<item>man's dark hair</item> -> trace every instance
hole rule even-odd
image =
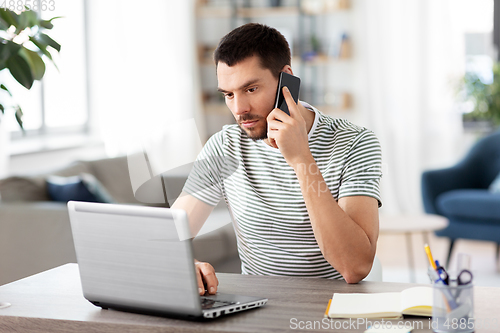
[[[270,70],[275,77],[278,77],[282,69],[286,65],[291,65],[291,58],[290,47],[284,36],[277,30],[271,27],[261,24],[255,23],[248,23],[233,30],[223,37],[220,42],[214,53],[214,59],[216,67],[220,61],[230,66],[236,65],[247,58],[255,55],[259,57],[260,61],[262,67]]]

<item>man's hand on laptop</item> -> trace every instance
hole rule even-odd
[[[199,290],[200,295],[204,295],[206,290],[211,294],[215,294],[219,283],[217,278],[215,274],[215,271],[212,265],[206,262],[201,262],[195,259],[195,265],[196,271]]]

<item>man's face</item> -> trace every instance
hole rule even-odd
[[[224,63],[219,62],[217,69],[218,85],[218,90],[224,94],[226,104],[231,111],[238,124],[252,140],[261,140],[267,138],[267,116],[273,110],[274,106],[278,82],[269,69],[265,69],[260,66],[258,57],[252,56],[231,67]]]

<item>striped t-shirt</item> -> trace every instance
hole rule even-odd
[[[223,197],[230,209],[236,234],[239,254],[242,264],[242,274],[306,277],[343,278],[324,258],[315,238],[299,183],[293,168],[289,166],[279,150],[269,146],[262,140],[252,141],[238,125],[227,125],[209,139],[199,155],[184,187],[185,192],[214,207]],[[379,142],[373,132],[344,120],[330,117],[303,102],[306,107],[315,112],[315,120],[308,135],[310,150],[333,197],[337,200],[342,197],[362,195],[376,198],[381,206],[379,187],[381,175],[381,150]]]

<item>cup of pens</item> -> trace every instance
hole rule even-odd
[[[465,285],[450,286],[435,284],[433,286],[433,302],[432,325],[434,332],[456,332],[465,333],[474,331],[474,322],[473,313],[474,309],[473,300],[473,285],[470,283]]]
[[[470,256],[463,254],[459,254],[456,274],[448,273],[444,267],[440,266],[438,260],[434,261],[426,244],[426,251],[431,265],[428,272],[433,285],[433,299],[432,322],[432,328],[434,332],[442,332],[465,333],[473,332],[475,327],[474,320],[474,305],[473,301],[474,297],[473,280],[473,276],[470,270]]]

